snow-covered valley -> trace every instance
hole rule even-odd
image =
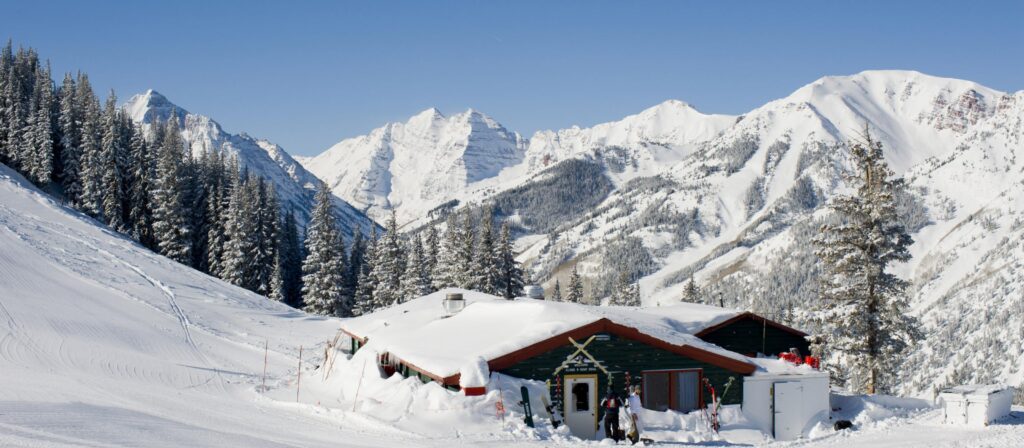
[[[254,447],[373,446],[551,446],[595,445],[552,430],[542,414],[536,431],[522,424],[514,403],[514,384],[503,382],[510,413],[503,422],[494,414],[495,390],[482,397],[467,397],[412,378],[381,378],[365,350],[351,359],[337,351],[328,374],[322,366],[325,343],[336,335],[339,320],[308,315],[203,274],[152,253],[82,215],[64,207],[7,168],[0,165],[0,331],[0,372],[6,384],[0,390],[0,445],[43,447],[94,446],[250,446]],[[1024,413],[1019,409],[1008,421],[983,429],[962,429],[940,425],[941,411],[922,407],[921,401],[846,401],[844,413],[858,424],[858,431],[836,434],[824,430],[808,440],[778,446],[1020,446],[1024,441]],[[668,413],[652,419],[651,435],[679,446],[763,443],[747,429],[738,414],[727,418],[720,437],[698,427],[699,417]],[[265,343],[267,392],[262,392]]]

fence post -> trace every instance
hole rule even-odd
[[[269,343],[268,338],[265,342],[265,353],[264,366],[261,387],[261,393],[266,393],[266,388],[265,384],[267,367],[268,359],[268,347]]]
[[[300,344],[299,358],[297,374],[297,383],[296,400],[297,404],[299,401],[299,397],[301,386],[301,375],[302,355],[303,348]]]

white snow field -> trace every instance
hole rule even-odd
[[[517,380],[496,375],[508,413],[502,422],[494,412],[499,393],[493,389],[481,397],[464,397],[435,385],[398,377],[379,378],[371,350],[362,350],[350,359],[338,353],[329,372],[321,367],[326,341],[334,337],[341,321],[304,314],[155,255],[41,193],[8,168],[0,164],[0,447],[274,447],[530,445],[584,445],[561,430],[554,431],[539,405],[538,430],[526,428],[516,405]],[[837,434],[822,426],[811,433],[812,439],[777,446],[1024,446],[1024,412],[1018,407],[1009,419],[981,430],[940,426],[940,411],[919,400],[849,397],[839,401],[842,416],[857,423],[856,431]],[[746,428],[739,410],[729,406],[723,413],[725,425],[722,435],[711,434],[697,415],[645,412],[650,437],[683,447],[688,444],[722,446],[766,443],[763,436]],[[300,403],[295,403],[299,347],[303,347]],[[265,393],[261,393],[265,341],[269,341]]]

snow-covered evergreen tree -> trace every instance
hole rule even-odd
[[[423,246],[424,250],[424,267],[429,284],[429,292],[435,291],[433,276],[437,269],[438,260],[440,248],[440,241],[436,225],[430,225],[427,230]]]
[[[855,143],[849,148],[855,165],[855,173],[846,177],[849,186],[856,190],[853,194],[836,196],[828,206],[841,220],[841,224],[824,224],[815,242],[822,266],[820,297],[813,318],[820,327],[825,344],[825,364],[849,389],[869,393],[886,393],[894,384],[902,355],[918,336],[917,322],[907,314],[906,282],[886,270],[891,263],[907,261],[910,257],[908,246],[913,242],[898,218],[894,195],[901,184],[885,161],[882,144],[865,132],[865,141]]]
[[[502,283],[501,274],[499,268],[500,261],[494,238],[493,220],[491,211],[486,209],[481,217],[481,224],[480,235],[473,261],[472,273],[474,277],[469,285],[472,289],[489,294],[500,294]]]
[[[641,302],[638,285],[632,281],[628,272],[624,270],[620,271],[616,285],[611,297],[610,304],[620,306],[640,306]]]
[[[303,263],[303,298],[305,305],[304,310],[309,313],[324,315],[345,315],[350,314],[342,309],[345,299],[343,295],[344,265],[344,249],[342,244],[340,230],[333,210],[332,195],[328,186],[321,182],[316,195],[316,203],[311,215],[307,230],[306,245],[307,255]]]
[[[228,219],[225,227],[226,241],[222,259],[223,270],[221,274],[221,278],[235,285],[254,291],[258,291],[260,285],[258,276],[260,243],[259,224],[256,218],[258,211],[258,178],[251,176],[234,189],[228,212]]]
[[[564,301],[562,295],[560,283],[557,277],[555,283],[551,297],[551,301],[560,302]]]
[[[155,249],[156,243],[152,228],[153,218],[151,198],[152,186],[155,174],[154,160],[149,144],[145,139],[141,128],[133,128],[129,142],[130,150],[130,167],[131,187],[128,193],[130,232],[132,237],[148,248]]]
[[[430,282],[428,276],[428,270],[423,243],[421,236],[418,234],[410,237],[406,251],[406,258],[405,269],[401,281],[401,302],[408,301],[430,293]]]
[[[271,300],[282,302],[286,301],[286,294],[285,290],[283,265],[279,254],[274,258],[273,271],[270,282],[270,292],[268,296]]]
[[[103,178],[103,161],[101,143],[102,128],[98,101],[93,93],[87,76],[83,74],[80,78],[76,92],[78,96],[77,104],[80,109],[80,123],[79,128],[81,133],[80,160],[80,180],[82,191],[77,208],[92,216],[97,217],[102,214]]]
[[[44,67],[37,67],[35,81],[35,93],[33,99],[34,108],[33,113],[32,127],[30,134],[32,138],[31,145],[31,153],[24,156],[26,161],[29,178],[39,186],[48,183],[51,179],[54,161],[54,144],[53,139],[54,131],[53,114],[52,116],[54,99],[53,92],[53,84],[50,73],[49,64]]]
[[[692,274],[684,287],[682,301],[689,303],[703,303],[699,289]]]
[[[398,231],[396,216],[393,211],[387,223],[385,232],[376,245],[371,273],[371,277],[375,283],[373,294],[372,309],[379,309],[399,303],[404,299],[401,293],[401,280],[404,270],[404,252]]]
[[[461,288],[472,289],[477,289],[476,280],[480,275],[476,272],[477,264],[474,259],[477,253],[476,248],[476,222],[471,209],[467,208],[462,212],[461,229],[457,231],[458,245],[455,247],[456,251],[457,268],[454,272],[455,281],[457,286]]]
[[[241,180],[237,158],[225,154],[218,157],[220,162],[214,182],[215,187],[207,204],[209,209],[210,225],[207,232],[207,266],[208,272],[220,278],[224,277],[224,252],[228,242],[227,225],[230,218],[230,205],[235,189],[240,187]]]
[[[276,263],[278,240],[280,230],[279,211],[280,205],[273,185],[260,178],[257,187],[257,204],[255,218],[257,224],[258,250],[256,254],[256,292],[268,296],[272,287],[271,280]]]
[[[185,203],[185,193],[181,184],[184,146],[180,137],[176,120],[172,119],[167,124],[160,147],[153,192],[153,228],[160,253],[183,264],[190,264],[192,260],[191,251],[191,230]]]
[[[374,291],[376,288],[376,281],[372,273],[373,267],[377,262],[377,253],[378,239],[376,227],[371,227],[371,237],[366,245],[363,255],[362,267],[359,274],[351,311],[353,316],[358,316],[372,312],[374,309]]]
[[[128,148],[124,147],[125,140],[123,133],[120,111],[116,105],[116,96],[112,90],[108,96],[102,119],[102,134],[100,152],[100,158],[102,162],[102,173],[101,178],[104,187],[101,192],[102,215],[103,219],[112,229],[123,232],[127,232],[124,209],[126,195],[125,174]]]
[[[501,232],[497,248],[498,258],[498,266],[501,281],[499,291],[500,295],[506,298],[513,298],[521,295],[523,292],[525,281],[523,277],[523,271],[519,263],[515,259],[515,254],[511,236],[511,231],[507,222],[502,225]]]
[[[578,271],[578,263],[573,265],[573,269],[570,276],[568,288],[568,293],[566,297],[566,301],[574,303],[584,303],[584,295],[582,280]]]
[[[443,243],[439,250],[437,258],[432,274],[432,284],[435,291],[441,289],[460,286],[459,279],[458,270],[461,266],[459,254],[459,248],[461,244],[461,235],[460,228],[457,221],[457,217],[454,213],[447,216]]]
[[[76,84],[70,73],[66,73],[59,95],[59,109],[58,126],[60,130],[60,179],[64,194],[68,201],[72,204],[77,204],[82,191],[80,176],[81,164],[81,152],[80,107],[77,102]]]

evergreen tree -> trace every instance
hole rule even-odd
[[[125,174],[128,149],[123,146],[125,140],[123,134],[120,112],[116,105],[116,95],[112,90],[108,96],[102,119],[102,134],[100,152],[100,158],[102,165],[102,172],[101,176],[103,187],[101,194],[102,218],[112,229],[122,232],[127,232],[127,227],[124,218],[125,212],[124,207],[126,194]]]
[[[578,272],[578,262],[573,267],[572,273],[571,273],[566,301],[574,303],[583,303],[584,301],[582,280]]]
[[[365,264],[365,259],[367,248],[367,243],[360,227],[357,227],[353,232],[353,240],[350,247],[348,268],[346,276],[345,290],[352,298],[356,297],[360,280]]]
[[[188,264],[192,261],[191,250],[191,233],[185,201],[185,193],[181,184],[183,156],[184,147],[180,138],[176,120],[172,119],[167,123],[160,146],[160,151],[156,169],[156,180],[153,191],[153,228],[159,250],[161,254],[181,263]]]
[[[457,253],[457,268],[454,274],[457,286],[461,288],[470,289],[477,289],[476,280],[480,275],[476,271],[477,265],[474,259],[476,253],[476,223],[471,209],[467,208],[462,213],[461,229],[457,232],[458,242],[456,247]]]
[[[228,243],[227,224],[231,216],[230,209],[231,203],[235,190],[241,186],[241,176],[237,160],[234,156],[222,155],[220,159],[220,173],[217,177],[217,186],[208,202],[209,214],[211,224],[207,234],[207,266],[208,272],[220,278],[224,278],[225,262],[224,253]]]
[[[485,210],[481,218],[481,227],[480,236],[475,255],[473,259],[474,265],[472,271],[474,277],[471,283],[472,288],[484,293],[496,295],[501,293],[502,282],[499,267],[500,261],[494,238],[494,234],[492,214],[490,210]]]
[[[459,251],[461,240],[461,234],[456,215],[453,213],[447,217],[443,244],[437,257],[432,274],[433,290],[439,290],[448,288],[461,286],[459,280],[458,270],[461,266]]]
[[[271,282],[276,263],[280,224],[279,211],[280,207],[273,184],[260,179],[257,185],[258,196],[257,201],[256,219],[259,245],[257,253],[257,269],[256,274],[257,292],[264,295],[269,295],[272,287]]]
[[[883,146],[865,131],[865,142],[855,143],[850,149],[855,165],[855,174],[846,177],[848,184],[856,190],[854,194],[836,196],[828,206],[841,218],[841,224],[824,224],[815,242],[822,267],[820,301],[816,307],[815,320],[822,330],[826,346],[826,365],[851,389],[868,393],[886,393],[894,385],[901,355],[919,336],[916,321],[905,313],[908,307],[905,292],[906,282],[885,270],[891,263],[908,261],[910,257],[908,246],[913,242],[898,219],[894,195],[901,185],[883,158]]]
[[[129,144],[130,150],[130,169],[131,187],[128,193],[130,233],[132,237],[146,247],[156,249],[156,241],[152,229],[153,216],[151,199],[153,179],[155,175],[155,167],[150,145],[145,139],[141,128],[132,128]],[[63,172],[68,173],[66,164]],[[67,152],[67,146],[63,150]]]
[[[35,94],[33,100],[35,107],[30,133],[32,137],[31,146],[31,153],[27,154],[25,158],[29,168],[27,171],[30,179],[38,185],[43,185],[49,182],[51,178],[54,160],[53,156],[54,150],[53,136],[54,132],[53,115],[53,85],[48,64],[46,68],[39,67],[36,71],[35,84]]]
[[[82,191],[80,176],[81,164],[81,139],[79,111],[79,106],[76,101],[77,97],[75,82],[70,73],[66,73],[59,95],[59,110],[58,127],[60,131],[61,138],[59,142],[61,148],[60,152],[59,163],[60,168],[59,177],[65,196],[70,203],[76,204]]]
[[[519,264],[515,259],[515,255],[511,237],[511,231],[507,222],[502,225],[500,238],[497,249],[498,257],[498,268],[500,275],[499,291],[504,298],[513,298],[522,294],[525,283],[523,276],[523,272]]]
[[[406,301],[414,299],[430,293],[430,285],[423,242],[421,236],[418,234],[410,238],[406,252],[407,253],[405,268],[401,281],[401,301]]]
[[[397,226],[396,216],[393,211],[387,223],[385,232],[376,246],[371,273],[371,277],[375,283],[373,294],[372,308],[376,310],[401,302],[403,298],[401,294],[401,280],[404,270],[404,253]]]
[[[437,270],[438,261],[440,246],[438,231],[435,225],[430,225],[427,231],[427,235],[424,244],[424,255],[423,262],[425,271],[429,284],[429,289],[428,293],[436,290],[434,286],[434,274]]]
[[[87,75],[81,74],[76,91],[78,97],[76,102],[80,110],[80,119],[79,128],[81,132],[80,161],[80,181],[82,189],[77,207],[84,212],[98,218],[102,213],[102,203],[104,188],[103,183],[103,172],[104,168],[101,144],[102,127],[98,100],[92,90]]]
[[[682,301],[689,303],[703,303],[703,302],[700,296],[700,290],[697,285],[693,276],[692,272],[688,281],[684,287]]]
[[[234,189],[228,212],[228,220],[225,227],[226,239],[222,262],[223,270],[220,278],[233,284],[258,293],[260,288],[258,272],[260,260],[259,254],[260,246],[259,224],[256,218],[258,211],[258,178],[250,177]]]
[[[374,292],[376,288],[376,283],[374,275],[372,275],[373,267],[377,262],[377,251],[378,241],[376,226],[371,226],[371,237],[364,252],[362,267],[359,274],[358,280],[358,284],[353,301],[352,312],[352,316],[359,316],[374,311]]]
[[[640,306],[641,302],[638,285],[631,280],[629,273],[625,270],[620,270],[617,282],[610,301],[612,305],[625,306]]]
[[[309,313],[324,315],[346,315],[351,314],[342,309],[345,301],[343,294],[344,252],[340,233],[333,208],[332,195],[327,185],[321,182],[316,195],[316,203],[311,215],[307,230],[306,245],[307,255],[303,263],[303,299],[305,303],[304,310]]]
[[[270,292],[268,296],[271,300],[282,302],[286,302],[286,295],[284,279],[284,270],[280,254],[274,258],[273,271],[270,282],[271,284]]]
[[[281,228],[278,252],[279,262],[283,292],[282,294],[284,302],[295,307],[301,306],[302,271],[302,256],[298,233],[298,228],[293,211],[287,211],[285,215]],[[351,296],[351,290],[345,289],[345,297]]]
[[[554,286],[551,300],[557,302],[562,302],[563,300],[560,283],[556,277],[556,281]]]

